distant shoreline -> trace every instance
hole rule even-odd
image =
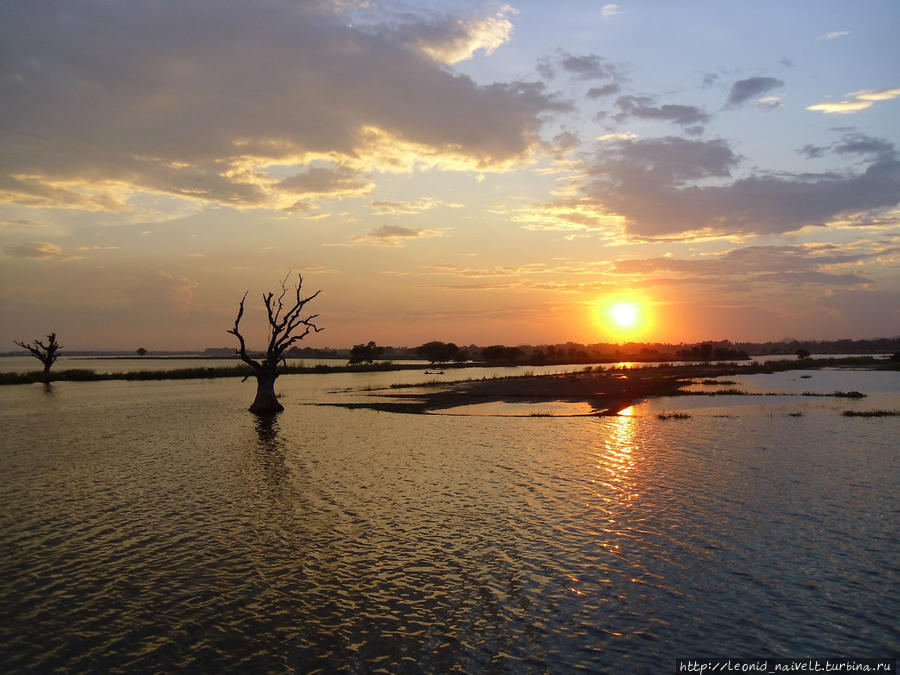
[[[838,358],[782,360],[759,362],[712,361],[702,364],[675,361],[656,365],[636,366],[625,368],[631,374],[643,370],[665,379],[737,374],[749,374],[833,367],[860,367],[890,370],[900,369],[900,362],[872,356],[851,356]],[[145,381],[195,379],[215,379],[233,377],[252,377],[253,373],[248,365],[238,362],[235,366],[182,368],[167,370],[145,370],[114,373],[101,373],[86,369],[67,369],[51,373],[51,380],[55,382],[72,381],[83,382],[116,380]],[[386,372],[425,369],[430,367],[422,363],[406,363],[384,362],[367,365],[323,365],[305,366],[289,365],[281,371],[281,375]],[[42,382],[43,373],[37,370],[24,373],[0,373],[0,385],[28,384]],[[462,370],[475,367],[527,367],[534,364],[468,362],[459,364],[444,364],[444,370]],[[595,363],[596,369],[586,365],[587,370],[596,373],[623,372],[614,365],[623,362],[612,361],[607,363]],[[562,377],[558,375],[519,375],[496,379],[492,381],[534,379],[550,381]],[[552,365],[579,367],[585,364],[564,362]],[[642,363],[637,360],[626,363]]]

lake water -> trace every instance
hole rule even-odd
[[[860,400],[796,396],[681,397],[651,400],[613,418],[407,415],[309,405],[367,395],[357,390],[425,376],[417,372],[283,376],[277,384],[286,410],[269,424],[246,412],[255,387],[238,379],[143,382],[117,381],[0,387],[2,563],[0,570],[0,661],[5,672],[176,672],[446,672],[672,672],[677,656],[898,656],[900,647],[896,618],[900,609],[900,502],[899,417],[847,418],[841,411],[900,407],[900,373],[818,371],[729,378],[750,392],[859,390],[870,395]],[[658,413],[684,411],[690,418],[661,420]],[[545,404],[548,414],[567,411]]]

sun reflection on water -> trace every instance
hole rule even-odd
[[[595,491],[596,506],[604,521],[600,529],[604,534],[599,543],[607,551],[617,556],[623,556],[622,537],[626,536],[627,527],[621,522],[625,512],[634,506],[639,496],[635,476],[638,466],[636,452],[638,420],[633,407],[629,406],[614,416],[604,418],[604,437],[596,452],[596,476],[592,481]]]
[[[597,490],[595,495],[599,500],[598,506],[605,516],[606,524],[605,531],[609,534],[619,534],[621,527],[619,520],[623,509],[631,508],[639,496],[634,475],[638,464],[635,454],[638,421],[634,415],[634,407],[629,407],[622,410],[618,415],[605,418],[605,436],[597,452],[597,474],[593,481]],[[603,545],[615,552],[620,546],[610,542]]]
[[[604,471],[607,484],[615,488],[610,498],[623,506],[629,506],[632,500],[638,496],[634,491],[635,486],[631,474],[635,467],[634,449],[636,433],[636,421],[633,416],[633,408],[629,407],[624,410],[618,415],[611,418],[612,424],[604,444],[600,467]]]

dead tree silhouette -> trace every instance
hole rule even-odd
[[[269,338],[264,358],[259,361],[248,356],[245,339],[240,331],[240,322],[243,316],[246,297],[246,291],[240,303],[234,327],[226,332],[236,336],[239,342],[238,354],[242,360],[250,366],[257,381],[257,391],[256,396],[249,410],[257,414],[266,415],[277,413],[284,409],[275,394],[274,384],[285,361],[284,353],[294,344],[303,339],[311,332],[319,332],[325,329],[317,326],[314,321],[319,314],[304,315],[304,307],[320,294],[320,290],[307,297],[302,296],[303,276],[298,274],[298,280],[291,299],[285,304],[289,289],[286,284],[289,274],[281,283],[281,292],[276,296],[274,292],[263,293],[263,299],[267,312]]]
[[[29,351],[32,355],[43,363],[44,367],[42,379],[45,384],[49,384],[51,380],[50,375],[50,370],[53,364],[59,357],[58,351],[62,346],[57,341],[57,337],[55,332],[51,332],[47,337],[47,342],[46,346],[41,340],[36,339],[31,343],[26,343],[23,341],[14,341],[15,344]]]

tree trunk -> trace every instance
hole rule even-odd
[[[274,389],[274,384],[277,377],[276,373],[263,370],[256,373],[257,385],[257,391],[255,399],[249,409],[251,412],[262,415],[272,414],[285,410],[277,399]]]
[[[50,371],[52,364],[52,362],[44,364],[43,379],[44,384],[49,384],[51,381]]]

